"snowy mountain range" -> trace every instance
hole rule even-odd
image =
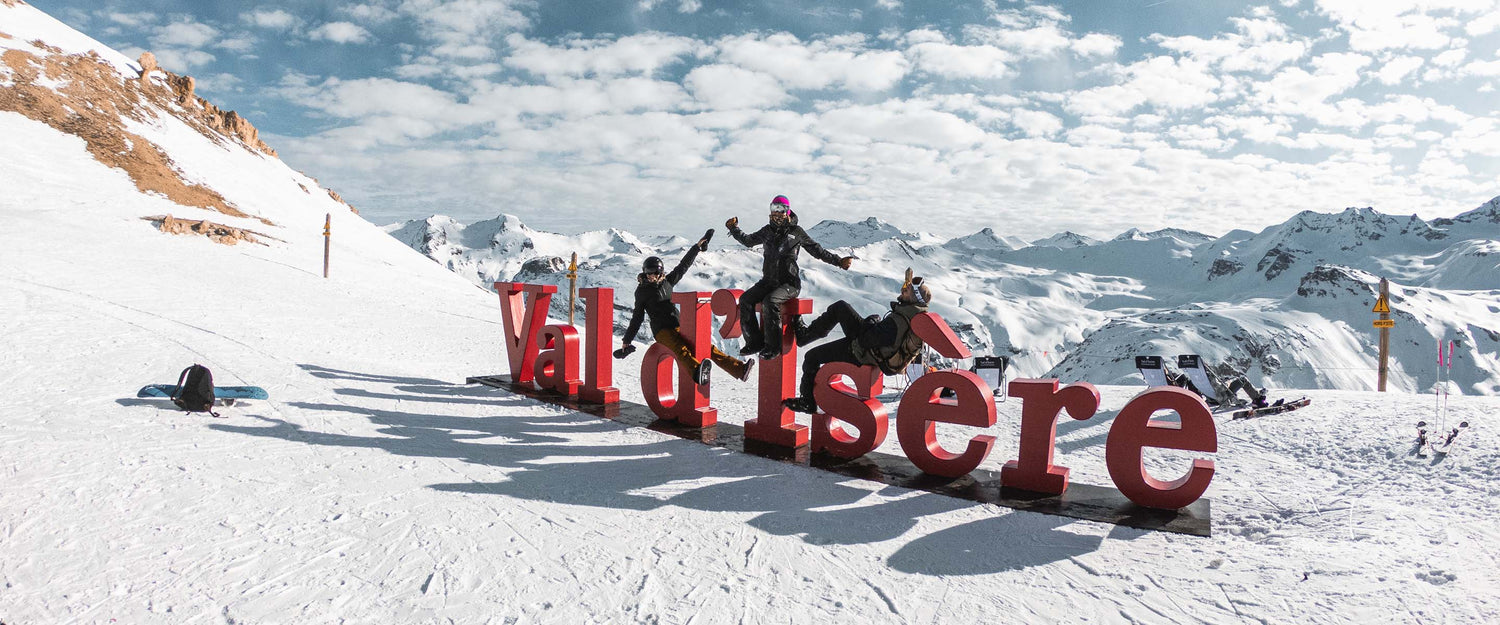
[[[1411,390],[1427,391],[1437,382],[1436,341],[1457,341],[1451,379],[1459,393],[1500,394],[1500,197],[1454,218],[1428,221],[1383,214],[1371,208],[1349,208],[1337,213],[1304,212],[1258,233],[1236,230],[1219,237],[1179,229],[1131,230],[1105,242],[1067,232],[1026,244],[987,229],[948,241],[927,233],[907,233],[874,217],[855,222],[825,220],[807,229],[820,244],[860,258],[849,273],[805,258],[805,295],[825,305],[841,298],[870,313],[879,312],[898,287],[903,268],[911,266],[937,291],[935,307],[978,352],[1012,355],[1020,374],[1120,384],[1136,379],[1134,355],[1198,353],[1272,387],[1370,389],[1376,385],[1378,331],[1371,327],[1380,277],[1390,278],[1394,328],[1390,385]],[[566,257],[577,251],[582,269],[579,286],[613,286],[628,294],[643,258],[655,254],[674,262],[698,233],[673,233],[659,243],[614,228],[569,236],[535,231],[510,215],[465,226],[441,215],[386,227],[398,239],[479,286],[512,280],[558,284],[566,291]],[[680,286],[686,289],[745,288],[757,279],[757,255],[721,233]],[[621,325],[631,302],[617,300]],[[560,297],[553,313],[565,317],[567,303]]]

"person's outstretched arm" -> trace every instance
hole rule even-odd
[[[802,230],[798,227],[798,234],[800,238],[802,248],[809,252],[813,256],[818,259],[829,264],[841,267],[843,269],[848,270],[854,257],[841,257],[834,253],[825,249]]]
[[[669,285],[676,285],[679,280],[683,277],[688,269],[692,264],[700,250],[701,244],[696,243],[689,247],[688,251],[674,269],[664,278]]]
[[[725,224],[731,235],[744,246],[749,247],[763,243],[769,235],[772,226],[768,224],[755,232],[747,235],[743,231],[739,229],[737,217],[729,219]]]

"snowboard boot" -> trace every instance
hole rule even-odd
[[[710,375],[711,361],[707,360],[702,360],[694,372],[694,379],[696,384],[701,385],[708,383]]]
[[[756,362],[755,358],[748,358],[743,362],[742,366],[738,368],[738,371],[730,373],[732,376],[741,381],[748,381],[749,378]]]
[[[798,345],[806,345],[811,338],[809,332],[809,328],[803,320],[802,316],[799,315],[793,318],[793,328],[795,337]]]
[[[808,414],[816,414],[817,410],[816,404],[811,398],[803,397],[796,397],[783,400],[782,405],[788,409],[797,412]]]
[[[1258,409],[1267,407],[1269,405],[1264,395],[1262,395],[1253,399],[1251,403],[1252,408]]]
[[[760,341],[747,341],[745,345],[740,348],[739,355],[753,355],[765,349],[764,340]]]
[[[781,354],[779,346],[771,345],[770,346],[766,346],[760,351],[759,356],[762,361],[769,361],[779,357]]]

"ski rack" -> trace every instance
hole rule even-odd
[[[808,445],[792,448],[746,439],[742,426],[721,422],[705,428],[691,427],[658,418],[646,405],[622,400],[612,405],[584,402],[527,384],[514,384],[508,375],[466,377],[466,384],[481,384],[633,427],[639,427],[707,445],[877,483],[1024,511],[1112,524],[1139,529],[1207,537],[1212,536],[1211,502],[1206,496],[1179,510],[1159,510],[1137,506],[1116,489],[1072,482],[1061,496],[1002,487],[999,472],[979,468],[959,478],[945,478],[924,473],[903,456],[873,452],[852,460],[811,453]]]

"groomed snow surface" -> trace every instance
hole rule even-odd
[[[224,218],[138,193],[123,173],[93,162],[80,141],[3,112],[0,135],[28,148],[0,152],[0,399],[0,620],[10,625],[66,623],[1095,622],[1494,622],[1500,619],[1496,555],[1500,539],[1500,467],[1493,424],[1500,398],[1453,396],[1446,423],[1470,422],[1447,457],[1409,455],[1418,419],[1435,420],[1432,395],[1314,390],[1312,406],[1287,415],[1220,423],[1211,538],[1164,534],[1028,513],[878,485],[698,445],[462,382],[465,376],[505,372],[498,301],[316,193],[293,192],[301,178],[260,157],[183,138],[171,153],[216,189],[235,170],[264,182],[229,199],[275,222],[271,246],[228,246],[156,232],[143,215]],[[169,383],[193,361],[210,366],[220,384],[260,384],[273,398],[224,409],[220,420],[133,396],[144,383]],[[1110,418],[1140,387],[1104,386],[1104,410],[1090,421],[1061,423],[1058,459],[1079,483],[1109,485],[1102,455]],[[752,418],[752,387],[716,375],[714,392],[723,422]],[[1020,405],[1002,402],[990,469],[1014,456]],[[617,382],[628,400],[639,401],[639,355],[617,365]],[[332,278],[320,276],[324,212],[335,212]],[[1186,455],[1151,455],[1152,472],[1169,480],[1184,470]],[[950,450],[976,431],[956,427],[939,431]],[[893,437],[881,451],[900,453]]]

